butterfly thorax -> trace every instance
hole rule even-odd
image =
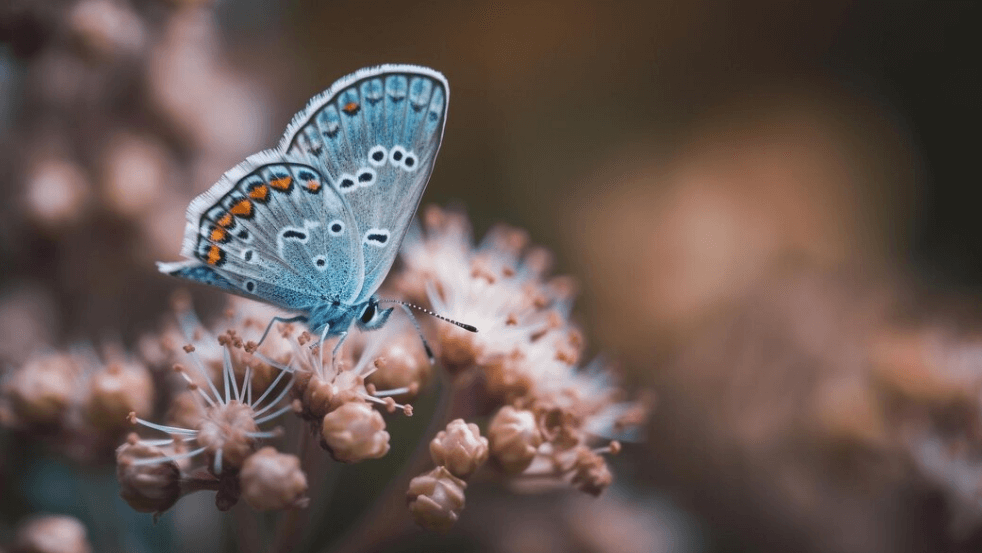
[[[379,309],[378,298],[371,296],[368,301],[353,305],[348,305],[336,300],[327,300],[312,306],[307,314],[308,326],[314,333],[319,335],[327,329],[326,337],[345,334],[353,323],[363,330],[373,330],[381,327],[387,320],[393,308]]]

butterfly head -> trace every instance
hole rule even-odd
[[[363,330],[375,330],[381,327],[386,323],[394,308],[380,309],[378,299],[372,296],[365,304],[356,321],[359,328]]]

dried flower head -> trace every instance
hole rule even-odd
[[[194,456],[204,453],[208,460],[208,465],[213,474],[219,477],[226,468],[238,470],[249,455],[257,449],[258,440],[278,436],[276,431],[259,431],[259,425],[276,418],[291,409],[291,405],[282,405],[282,401],[289,392],[292,382],[292,377],[284,383],[279,382],[284,376],[293,373],[288,367],[280,367],[280,376],[262,394],[256,393],[254,397],[250,367],[246,367],[241,387],[233,365],[230,341],[226,341],[222,375],[224,394],[216,387],[202,361],[196,354],[196,348],[190,345],[186,348],[197,371],[197,378],[193,378],[183,366],[175,365],[174,370],[183,377],[192,391],[196,391],[202,409],[200,418],[189,428],[161,425],[150,422],[131,414],[131,422],[170,434],[184,442],[196,442],[199,447],[191,451],[174,456],[174,459]],[[199,380],[204,380],[205,386],[198,385]]]

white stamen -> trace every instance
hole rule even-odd
[[[132,464],[137,466],[164,463],[175,461],[195,456],[205,451],[206,447],[201,447],[201,448],[188,452],[173,455],[164,457],[146,458],[133,461]]]
[[[291,377],[290,379],[276,398],[264,407],[254,413],[254,417],[258,416],[270,409],[272,407],[280,403],[281,400],[291,391],[294,378]]]

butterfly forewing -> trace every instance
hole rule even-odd
[[[364,280],[355,303],[363,301],[376,291],[392,264],[430,176],[442,138],[448,99],[448,86],[442,75],[428,68],[390,65],[361,71],[339,82],[322,96],[314,99],[308,107],[295,118],[284,137],[284,145],[288,155],[305,155],[316,159],[351,209],[358,226],[358,242],[364,266]]]

